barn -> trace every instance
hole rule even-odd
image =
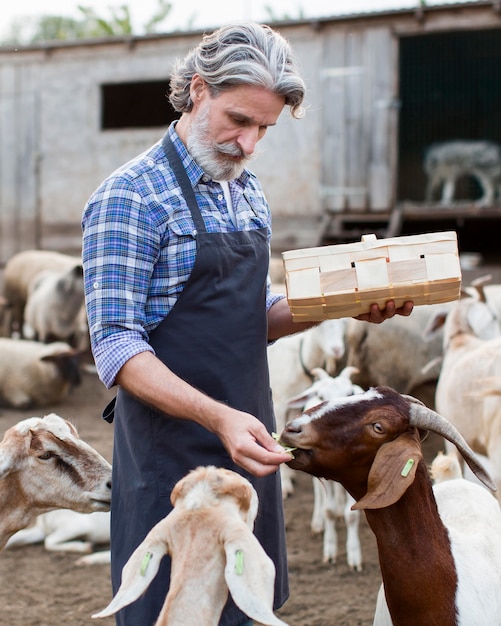
[[[425,201],[424,151],[432,142],[458,139],[501,140],[501,1],[493,0],[378,12],[273,23],[295,48],[308,89],[306,117],[295,121],[285,112],[259,145],[259,154],[252,166],[264,185],[274,216],[274,250],[358,239],[363,232],[375,232],[380,236],[450,229],[458,230],[461,250],[496,254],[501,206],[477,207],[480,190],[475,179],[467,176],[459,182],[457,198],[447,206]],[[80,216],[88,195],[112,170],[159,139],[175,115],[166,98],[172,64],[200,41],[201,30],[136,37],[52,42],[26,47],[0,47],[0,269],[16,251],[29,248],[55,249],[73,253],[80,251]]]

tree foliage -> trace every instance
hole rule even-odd
[[[2,44],[21,45],[26,45],[45,41],[122,36],[137,34],[150,34],[158,31],[172,10],[172,3],[167,0],[157,0],[157,6],[153,14],[143,26],[141,33],[135,33],[130,7],[126,4],[107,6],[107,14],[100,14],[93,8],[80,4],[78,8],[82,16],[80,19],[56,15],[44,15],[30,19],[25,18],[13,21],[7,34],[1,42]]]
[[[272,6],[267,3],[264,8],[269,17],[269,21],[293,20],[297,20],[304,19],[305,17],[304,9],[298,5],[296,8],[296,15],[292,15],[292,14],[288,12],[278,15],[274,10]]]

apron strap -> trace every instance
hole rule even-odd
[[[162,146],[171,166],[178,183],[180,186],[189,209],[197,231],[202,233],[206,232],[205,224],[189,178],[183,165],[181,159],[167,132],[162,141]]]

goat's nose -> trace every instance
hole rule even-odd
[[[302,424],[298,423],[294,420],[293,420],[287,424],[286,425],[284,429],[284,433],[294,434],[298,434],[301,433],[302,429]]]
[[[112,486],[112,483],[110,479],[106,484],[107,488],[111,490]]]

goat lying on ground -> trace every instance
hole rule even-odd
[[[100,454],[80,438],[74,426],[54,413],[43,418],[33,417],[22,421],[6,431],[0,445],[0,550],[15,532],[30,525],[38,515],[56,508],[68,508],[85,513],[109,510],[111,495],[111,466]]]
[[[43,542],[46,550],[51,551],[86,553],[91,552],[95,545],[110,544],[110,512],[98,511],[90,513],[81,513],[68,509],[57,509],[38,516],[34,525],[20,530],[13,535],[6,544],[5,549]],[[100,562],[109,561],[109,554],[107,550],[106,557],[102,557],[103,553],[97,552],[93,554],[99,554]]]
[[[80,353],[73,349],[69,344],[62,342],[55,342],[47,345],[37,341],[22,340],[7,338],[0,338],[0,405],[22,409],[47,406],[56,404],[62,400],[73,388],[81,383],[80,360]]]
[[[108,607],[92,617],[105,617],[113,614],[139,597],[154,578],[164,553],[172,556],[172,569],[170,589],[155,626],[217,626],[228,595],[229,590],[236,605],[250,618],[264,625],[288,626],[272,614],[275,567],[252,532],[258,506],[257,494],[251,484],[244,478],[232,471],[211,466],[200,467],[186,475],[173,489],[171,498],[175,509],[152,529],[124,566],[120,588]]]
[[[311,523],[311,528],[314,533],[319,534],[323,532],[323,563],[336,562],[338,551],[338,538],[336,528],[336,518],[344,518],[347,532],[346,543],[347,563],[351,570],[362,571],[362,554],[360,540],[358,531],[359,527],[360,511],[355,511],[351,509],[354,500],[339,483],[313,477],[314,505]],[[324,370],[318,367],[312,370],[315,381],[310,387],[290,400],[289,405],[294,408],[305,410],[326,401],[349,396],[363,392],[362,388],[352,382],[351,377],[359,372],[356,368],[349,366],[342,370],[338,376],[332,377]]]
[[[457,430],[446,420],[414,399],[385,387],[377,387],[355,396],[321,404],[290,421],[281,435],[281,442],[296,449],[289,465],[314,475],[341,482],[356,500],[355,509],[364,509],[369,525],[376,536],[387,607],[381,593],[374,625],[415,626],[431,625],[452,626],[501,624],[501,513],[496,500],[488,491],[468,481],[444,481],[435,497],[421,449],[420,431],[430,430],[453,442],[477,476],[493,491],[495,486]],[[470,496],[474,492],[474,500],[485,499],[485,507],[472,506]],[[457,490],[453,483],[462,482],[461,495],[446,495]]]

